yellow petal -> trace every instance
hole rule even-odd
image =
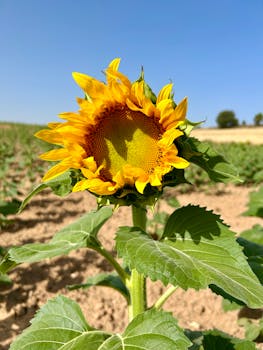
[[[144,82],[142,81],[138,82],[136,82],[132,84],[132,89],[133,97],[135,98],[136,104],[137,104],[142,107],[143,107],[144,103],[145,96],[144,93]]]
[[[127,89],[127,91],[129,91],[131,87],[131,83],[127,77],[123,74],[118,71],[113,70],[110,68],[109,67],[106,71],[106,73],[107,79],[111,79],[111,81],[114,81],[118,83],[118,85],[120,81]]]
[[[142,111],[142,109],[143,108],[139,107],[133,103],[130,99],[126,99],[126,104],[128,108],[134,111]]]
[[[80,159],[85,159],[87,155],[85,149],[80,145],[76,143],[72,143],[67,145],[68,150],[71,156],[79,160]]]
[[[105,95],[106,93],[107,88],[105,84],[87,75],[81,73],[73,72],[72,75],[77,84],[81,87],[83,91],[85,91],[91,98]]]
[[[135,186],[138,192],[142,194],[143,194],[145,188],[148,182],[148,180],[144,181],[136,180],[135,182]]]
[[[96,161],[95,161],[93,156],[91,157],[89,157],[83,160],[83,162],[84,166],[94,173],[96,172],[97,168],[97,166]]]
[[[162,185],[161,181],[162,177],[160,174],[153,174],[151,175],[150,176],[150,184],[153,186],[160,186]]]
[[[48,181],[62,174],[71,168],[69,164],[63,164],[62,162],[57,164],[50,169],[49,170],[45,175],[42,180],[44,182]]]
[[[161,101],[165,99],[170,99],[171,97],[171,93],[173,85],[174,84],[170,83],[166,85],[160,90],[160,91],[157,98],[156,104],[157,104]]]
[[[170,128],[172,129],[167,130],[162,136],[158,143],[161,145],[169,146],[173,144],[174,140],[180,136],[184,134],[183,133],[181,130],[174,128]]]
[[[115,71],[116,71],[118,70],[121,59],[120,58],[117,58],[113,59],[110,63],[108,67],[109,68]]]
[[[174,117],[176,121],[184,121],[186,116],[187,110],[187,97],[185,97],[177,106],[174,111],[175,115]]]
[[[88,189],[89,184],[89,180],[86,180],[84,179],[76,183],[72,190],[72,192],[84,191],[84,190]]]
[[[76,184],[73,188],[72,192],[82,191],[86,189],[99,195],[109,195],[115,193],[117,190],[117,186],[110,182],[105,182],[100,179],[95,178],[97,179],[86,180],[82,180]]]
[[[63,138],[60,134],[53,130],[44,129],[42,130],[41,130],[35,134],[36,137],[50,143],[57,144],[59,145],[63,144]]]
[[[187,160],[181,157],[175,156],[173,162],[171,162],[171,165],[175,168],[179,169],[183,169],[189,166],[190,164]]]
[[[114,71],[117,71],[119,67],[120,62],[120,58],[114,58],[116,59],[112,60],[107,69]],[[115,78],[113,78],[109,75],[106,72],[107,82],[110,86],[114,80],[115,82]]]
[[[61,149],[55,149],[45,153],[44,152],[41,156],[40,154],[40,158],[44,160],[53,161],[62,160],[70,155],[67,149],[63,148],[59,148]]]
[[[50,129],[55,129],[61,126],[63,124],[59,122],[51,122],[47,124]]]

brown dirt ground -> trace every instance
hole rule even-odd
[[[93,326],[111,331],[120,332],[124,329],[127,323],[127,314],[124,300],[116,292],[105,287],[94,287],[88,290],[68,291],[66,285],[84,282],[87,277],[103,271],[111,271],[111,266],[102,258],[92,251],[82,249],[65,256],[56,258],[29,265],[25,264],[20,265],[9,274],[14,284],[9,288],[0,288],[0,350],[7,350],[12,339],[29,325],[30,320],[38,309],[50,298],[62,294],[74,299],[79,303],[89,323]],[[95,198],[86,193],[76,193],[64,198],[57,197],[47,191],[36,196],[21,215],[14,217],[14,223],[0,232],[0,246],[8,247],[36,241],[47,242],[58,230],[72,222],[89,210],[96,208]],[[221,297],[214,295],[209,290],[197,291],[192,290],[184,291],[178,289],[175,293],[166,303],[164,309],[172,311],[181,326],[196,330],[216,328],[238,337],[244,337],[244,330],[236,324],[240,313],[236,311],[224,313],[221,307]],[[191,204],[198,204],[214,210],[217,214],[221,214],[226,223],[231,225],[232,230],[238,233],[258,223],[262,224],[262,219],[242,216],[246,208],[249,192],[255,189],[244,187],[237,187],[230,185],[201,191],[183,194],[175,193],[181,205]],[[120,208],[101,230],[100,237],[108,250],[112,251],[114,247],[113,238],[118,226],[131,224],[129,208]],[[250,134],[249,141],[263,143],[263,128],[238,128],[238,137],[232,128],[231,141],[246,141],[246,135]],[[160,283],[147,282],[149,286],[148,297],[150,306],[166,288]],[[214,129],[200,129],[195,131],[195,136],[201,139],[211,139],[212,132],[219,132]],[[219,134],[212,137],[213,141],[230,141],[228,137],[228,131],[220,130]],[[164,201],[160,204],[162,210],[171,210]],[[255,132],[260,134],[257,140]],[[262,315],[262,309],[258,314]]]

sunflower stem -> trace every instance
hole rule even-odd
[[[128,289],[129,287],[131,301],[129,307],[129,321],[130,321],[139,314],[145,311],[147,306],[146,299],[146,280],[143,274],[140,274],[136,269],[132,269]],[[146,227],[146,220],[147,220],[146,216],[147,212],[145,208],[138,207],[132,206],[133,225],[140,228],[145,231]]]
[[[154,308],[158,310],[160,310],[161,309],[163,305],[172,294],[177,290],[178,286],[172,286],[168,288],[161,297],[157,300],[153,306],[153,308]]]
[[[127,279],[128,281],[130,277],[126,272],[121,266],[109,252],[101,245],[101,244],[97,247],[93,249],[95,250],[103,256],[114,268],[125,285],[127,284]]]

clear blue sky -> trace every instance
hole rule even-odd
[[[205,126],[213,126],[218,113],[225,109],[234,110],[238,119],[252,123],[255,114],[263,111],[263,0],[169,0],[163,1],[120,0],[0,0],[0,120],[45,124],[56,119],[56,115],[61,112],[77,110],[76,97],[83,94],[71,77],[72,71],[82,72],[103,80],[104,76],[101,72],[114,57],[122,57],[120,70],[132,80],[137,80],[142,64],[144,67],[146,80],[156,93],[164,84],[173,81],[176,102],[188,95],[189,101],[188,119],[195,121],[207,119]]]

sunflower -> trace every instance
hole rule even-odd
[[[177,106],[174,102],[172,96],[172,83],[163,87],[156,98],[142,78],[133,83],[123,74],[118,71],[120,59],[116,57],[105,70],[106,84],[84,74],[73,73],[74,79],[83,90],[86,98],[78,98],[77,101],[80,107],[78,112],[63,113],[59,115],[65,122],[48,124],[49,129],[39,131],[36,136],[41,139],[62,147],[45,153],[40,156],[43,160],[60,161],[45,174],[43,181],[48,181],[71,169],[80,169],[82,179],[75,184],[72,191],[79,191],[88,190],[97,195],[110,195],[119,193],[130,188],[143,195],[146,185],[162,190],[162,178],[174,169],[184,169],[190,164],[178,154],[178,150],[174,141],[184,133],[178,127],[186,121],[187,99],[183,99]]]

